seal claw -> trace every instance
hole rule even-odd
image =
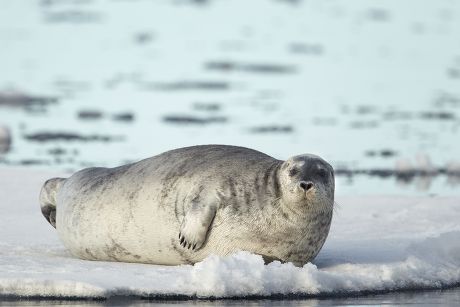
[[[218,205],[213,198],[208,203],[207,199],[203,199],[203,202],[192,202],[191,206],[185,215],[182,223],[180,229],[181,238],[185,238],[186,243],[186,247],[189,249],[196,250],[202,247],[206,240],[208,230],[214,218]]]

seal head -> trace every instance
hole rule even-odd
[[[333,167],[319,156],[308,154],[295,156],[288,159],[281,165],[279,178],[282,188],[282,197],[285,201],[284,203],[296,211],[302,211],[306,210],[316,212],[325,212],[333,210],[335,184]]]
[[[277,223],[276,230],[266,229],[267,234],[271,237],[272,249],[259,254],[264,255],[268,262],[275,259],[285,262],[292,262],[299,267],[314,259],[321,249],[327,237],[330,227],[333,213],[335,185],[333,167],[320,157],[309,154],[293,156],[280,164],[277,174],[280,188],[280,194],[272,207],[281,215],[274,215],[271,223]],[[265,209],[270,211],[270,206]]]

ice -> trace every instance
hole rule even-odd
[[[0,295],[15,297],[53,297],[106,298],[115,296],[236,297],[284,295],[342,295],[393,290],[438,288],[451,286],[460,283],[460,200],[455,197],[337,196],[338,203],[329,237],[322,251],[313,263],[309,263],[300,268],[288,263],[275,262],[265,265],[261,257],[244,251],[225,257],[211,256],[196,265],[173,266],[87,261],[73,258],[60,243],[54,230],[41,215],[37,199],[41,183],[47,178],[64,175],[31,170],[2,168],[0,172],[0,194],[2,198],[0,205]]]

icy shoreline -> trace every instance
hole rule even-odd
[[[435,289],[459,286],[460,279],[460,199],[453,197],[388,197],[370,196],[336,197],[339,205],[335,213],[330,235],[323,249],[314,262],[298,268],[289,263],[283,264],[275,262],[265,266],[261,257],[244,251],[224,258],[212,256],[193,266],[189,265],[171,267],[141,264],[92,262],[72,258],[60,243],[54,231],[41,216],[38,206],[37,197],[41,183],[48,177],[59,175],[21,169],[0,169],[0,176],[0,226],[0,297],[15,298],[103,299],[118,296],[158,298],[173,298],[292,297],[342,296],[403,290]]]

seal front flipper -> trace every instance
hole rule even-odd
[[[192,201],[192,203],[189,209],[185,215],[182,223],[180,229],[179,237],[180,243],[184,248],[195,250],[199,249],[205,241],[208,230],[215,216],[218,206],[216,202],[209,203]]]

